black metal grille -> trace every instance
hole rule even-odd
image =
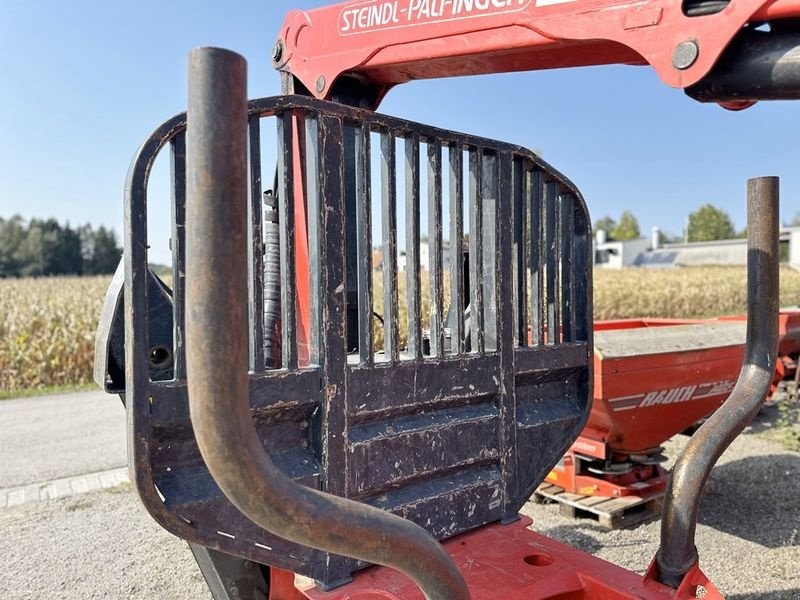
[[[591,376],[591,271],[588,215],[579,192],[567,179],[526,149],[302,97],[278,97],[250,102],[250,251],[241,264],[249,273],[251,408],[261,438],[278,466],[304,484],[364,501],[408,517],[442,539],[495,520],[510,520],[578,434],[588,413]],[[185,115],[179,115],[161,126],[141,148],[129,172],[126,197],[126,313],[127,394],[135,481],[144,503],[161,524],[181,537],[227,552],[332,582],[346,578],[358,563],[288,543],[254,526],[223,497],[205,468],[195,444],[188,415],[183,344],[184,314]],[[150,331],[147,274],[147,181],[157,153],[170,145],[172,174],[173,338],[173,381],[153,381],[149,369]],[[277,125],[277,183],[280,281],[265,281],[261,159],[261,129],[270,121]],[[265,321],[265,289],[272,294],[280,287],[280,369],[268,368],[274,325]],[[382,286],[381,313],[376,315],[375,282]],[[405,248],[405,292],[398,263]],[[381,270],[373,269],[375,247],[382,253]]]

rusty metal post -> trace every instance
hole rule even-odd
[[[187,144],[187,197],[186,356],[191,420],[200,451],[214,479],[233,504],[259,526],[283,538],[318,549],[392,567],[405,573],[419,585],[429,600],[468,600],[469,592],[459,570],[440,544],[418,525],[376,508],[297,485],[274,466],[257,435],[249,408],[247,272],[242,263],[247,254],[247,141],[246,61],[237,54],[216,48],[199,48],[190,54]]]
[[[747,338],[744,361],[736,386],[727,400],[693,436],[676,463],[666,493],[662,519],[661,544],[656,556],[660,581],[676,589],[686,574],[699,560],[694,541],[699,507],[706,480],[719,457],[758,412],[768,392],[773,375],[777,356],[779,296],[779,182],[777,177],[763,177],[748,180],[748,287]]]

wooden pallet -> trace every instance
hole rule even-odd
[[[541,499],[557,502],[562,514],[571,518],[591,518],[598,521],[600,525],[612,530],[631,526],[651,519],[660,515],[663,503],[663,495],[645,498],[630,496],[611,498],[600,496],[587,496],[565,492],[564,488],[543,482],[534,494]]]

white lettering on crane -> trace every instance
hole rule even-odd
[[[726,396],[730,394],[736,383],[733,379],[703,384],[686,386],[637,394],[609,399],[610,408],[615,412],[625,411],[654,406],[679,403],[710,398],[717,396]]]
[[[397,8],[398,2],[385,2],[381,4],[377,3],[359,8],[346,9],[342,12],[340,20],[340,32],[344,33],[356,30],[363,30],[381,28],[387,25],[400,22],[397,13]]]
[[[532,0],[368,0],[345,6],[340,14],[338,27],[340,35],[351,35],[377,32],[384,30],[446,22],[478,17],[493,16],[523,11],[535,1]],[[538,0],[536,4],[549,1]]]

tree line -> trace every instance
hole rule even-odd
[[[711,204],[706,204],[689,214],[686,235],[689,242],[699,242],[732,239],[746,237],[747,229],[737,232],[731,219],[726,211]],[[594,227],[595,231],[601,229],[605,231],[609,240],[622,241],[641,238],[641,233],[637,219],[631,211],[625,210],[618,221],[607,215],[595,221]],[[661,231],[659,243],[677,243],[685,241],[683,236],[671,236]],[[800,212],[789,222],[786,226],[800,226]]]
[[[115,232],[102,226],[96,229],[88,224],[74,228],[67,224],[61,225],[54,219],[32,219],[26,222],[19,214],[7,219],[0,217],[0,277],[29,277],[59,275],[88,275],[113,273],[116,268],[122,254]]]

